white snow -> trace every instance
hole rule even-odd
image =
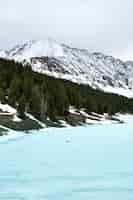
[[[17,122],[21,122],[22,120],[16,115],[14,115],[12,121]]]
[[[2,58],[6,58],[7,57],[7,53],[3,50],[0,50],[0,57]]]
[[[112,87],[108,85],[109,86],[104,87],[100,84],[97,84],[99,88],[105,92],[110,93],[112,93],[125,96],[129,98],[133,98],[133,91],[129,89],[126,88],[126,89],[118,87]]]
[[[90,114],[87,113],[83,110],[85,109],[76,110],[78,109],[75,109],[72,105],[71,107],[70,105],[69,112],[76,115],[80,115],[80,114],[86,118],[86,124],[91,124],[95,125],[102,124],[114,124],[119,123],[119,119],[122,122],[127,122],[131,117],[132,119],[133,115],[125,114],[127,115],[117,114],[111,117],[117,118],[116,119],[118,120],[115,120],[109,119],[109,115],[106,113],[105,113],[102,115],[97,113],[93,113],[93,112]]]
[[[0,103],[0,110],[1,110],[6,113],[15,114],[16,114],[17,111],[15,111],[17,110],[7,104],[4,104]]]
[[[71,127],[71,125],[69,125],[66,121],[62,120],[59,120],[59,122],[60,122],[62,126],[67,127]]]
[[[2,112],[0,112],[1,117],[3,115],[4,117],[4,115],[8,116],[12,116],[12,120],[15,122],[19,122],[22,121],[17,115],[17,110],[9,105],[8,104],[4,104],[0,103],[0,110],[2,110]]]
[[[131,114],[126,113],[128,114],[124,114],[118,113],[117,115],[116,113],[116,117],[121,120],[125,122],[126,123],[133,121],[133,115]]]
[[[77,114],[77,110],[74,106],[70,106],[69,108],[69,112],[73,114]]]
[[[10,52],[9,57],[13,57],[12,56],[17,60],[19,61],[28,60],[33,57],[40,57],[44,56],[49,57],[59,57],[63,56],[63,49],[56,41],[49,39],[47,40],[41,41],[31,41],[23,45],[23,49],[22,51],[21,46],[17,46],[17,48],[13,51]]]

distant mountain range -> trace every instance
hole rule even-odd
[[[85,84],[89,85],[93,88],[96,88],[104,91],[118,94],[123,95],[129,97],[133,97],[133,62],[131,61],[124,62],[111,56],[105,55],[101,53],[95,52],[96,53],[91,53],[87,50],[84,49],[72,48],[64,44],[61,44],[51,39],[41,41],[30,41],[21,45],[18,45],[11,49],[6,51],[0,50],[0,57],[9,59],[13,59],[23,63],[27,63],[31,64],[33,71],[48,75],[57,78],[66,79],[79,84]]]

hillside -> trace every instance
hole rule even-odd
[[[38,120],[42,122],[47,126],[57,126],[62,127],[62,123],[59,122],[63,121],[73,126],[80,125],[86,123],[86,119],[99,120],[99,115],[97,118],[97,114],[102,115],[107,112],[109,117],[119,112],[124,113],[133,113],[133,100],[126,97],[104,92],[94,89],[87,85],[73,83],[70,81],[59,79],[49,76],[32,71],[32,67],[29,65],[24,66],[20,63],[13,61],[4,59],[0,59],[0,100],[2,104],[7,104],[13,107],[16,111],[17,117],[21,119],[19,122],[17,122],[5,119],[5,121],[3,117],[0,118],[0,124],[17,130],[29,130],[33,128],[39,128],[43,127],[36,121]],[[71,113],[69,108],[74,108],[76,111],[76,113]],[[26,113],[30,114],[30,116],[34,116],[37,120],[32,120]]]
[[[33,71],[48,75],[54,77],[62,79],[69,80],[75,83],[81,84],[85,84],[95,89],[100,89],[106,92],[114,93],[122,95],[129,97],[133,96],[133,61],[124,62],[111,56],[105,55],[101,53],[91,53],[87,50],[75,48],[72,48],[67,45],[59,43],[53,40],[49,39],[44,41],[30,41],[21,45],[18,45],[7,51],[0,51],[0,57],[11,59],[24,63],[29,63],[32,67]]]

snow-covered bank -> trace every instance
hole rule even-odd
[[[128,127],[128,125],[133,123],[133,115],[129,114],[117,114],[116,116],[120,121],[120,122],[116,121],[104,119],[100,121],[90,120],[86,120],[89,122],[85,124],[80,126],[75,127],[71,126],[62,120],[62,124],[65,126],[61,128],[57,127],[45,127],[39,130],[20,131],[15,131],[5,127],[1,126],[0,127],[6,129],[8,134],[4,135],[1,137],[0,138],[0,142],[12,140],[15,140],[23,137],[27,135],[27,133],[30,134],[37,134],[37,133],[41,134],[54,132],[63,130],[67,129],[75,131],[78,127],[86,127],[88,129],[89,127],[93,127],[90,125],[95,125],[95,127],[107,125],[111,126],[115,124],[117,129],[117,125],[122,123],[123,124],[126,124]]]
[[[0,110],[1,110],[6,113],[16,114],[16,109],[15,109],[7,104],[2,104],[0,101]]]
[[[20,122],[21,120],[17,115],[17,110],[9,105],[7,104],[2,104],[0,101],[0,116],[4,117],[5,116],[11,117],[12,121],[16,122]]]
[[[28,113],[25,113],[26,116],[32,120],[38,122],[36,123],[40,124],[40,127],[41,125],[44,129],[46,126],[46,125],[40,121],[35,118],[35,117]]]
[[[17,117],[17,113],[16,109],[12,108],[11,106],[2,104],[0,102],[0,108],[1,114],[0,112],[1,117],[6,116],[7,116],[7,114],[11,115],[11,119],[8,119],[9,120],[9,124],[7,125],[7,118],[3,124],[1,119],[0,123],[0,127],[8,133],[9,137],[14,137],[14,135],[18,132],[25,131],[28,133],[32,133],[37,130],[47,130],[47,128],[53,128],[54,130],[54,127],[61,128],[68,128],[78,126],[98,125],[111,124],[127,123],[133,119],[133,115],[127,114],[117,114],[113,116],[110,116],[107,114],[90,113],[85,112],[85,110],[83,109],[78,110],[71,106],[70,106],[69,110],[67,114],[67,118],[63,117],[58,119],[57,122],[52,122],[48,117],[45,122],[42,122],[37,119],[33,116],[31,114],[25,113],[26,116],[28,121],[26,121],[26,123],[21,119]],[[26,129],[26,126],[29,126],[30,128]],[[14,131],[12,130],[16,130],[16,132]],[[29,125],[31,122],[30,126]]]
[[[23,137],[27,135],[27,133],[30,134],[43,133],[41,134],[53,132],[55,131],[62,130],[62,131],[66,129],[73,130],[77,129],[79,127],[85,127],[87,128],[92,127],[91,125],[99,126],[110,125],[110,126],[114,124],[115,125],[120,124],[122,123],[127,125],[133,123],[133,115],[129,114],[116,114],[115,116],[119,121],[110,120],[106,119],[104,115],[99,115],[101,117],[102,117],[100,121],[96,121],[95,119],[87,119],[85,124],[75,127],[71,126],[71,125],[64,121],[60,120],[60,124],[61,122],[63,126],[64,125],[62,128],[56,127],[46,127],[44,123],[43,126],[43,128],[38,130],[20,131],[16,131],[1,125],[0,124],[0,128],[4,128],[2,129],[6,131],[6,133],[1,137],[0,138],[0,142],[2,142],[10,140],[15,140]],[[75,109],[71,109],[71,112],[77,112],[73,110]],[[32,118],[32,116],[30,115],[28,116]],[[33,120],[37,120],[34,118],[33,116]],[[91,116],[89,115],[88,115],[89,117]],[[84,111],[83,113],[85,114]],[[98,117],[98,113],[97,115]],[[41,123],[40,121],[39,123]]]
[[[9,127],[9,132],[12,128],[13,130],[22,131],[27,130],[27,127],[29,127],[28,129],[32,130],[33,129],[39,129],[45,127],[43,123],[42,123],[34,117],[31,115],[27,113],[25,113],[25,119],[20,118],[16,109],[11,106],[7,104],[2,104],[0,101],[0,125],[4,127],[8,130]]]
[[[117,114],[116,116],[121,120],[126,123],[131,122],[129,121],[133,121],[133,115],[131,114]]]

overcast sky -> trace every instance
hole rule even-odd
[[[126,59],[133,59],[133,0],[0,0],[0,48],[5,48],[10,47],[19,42],[22,42],[26,40],[36,39],[40,39],[53,38],[60,42],[64,42],[74,47],[85,48],[91,51],[98,51],[102,52]]]

